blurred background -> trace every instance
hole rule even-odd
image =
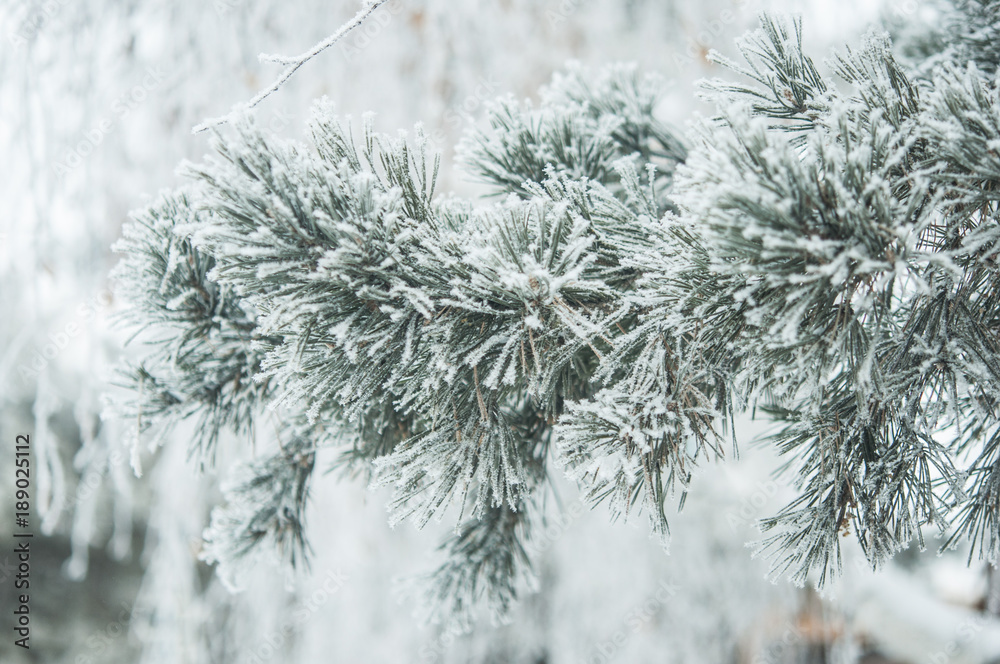
[[[258,63],[258,52],[297,54],[331,33],[359,9],[359,0],[1,0],[0,5],[0,461],[3,519],[13,519],[14,436],[29,432],[32,446],[31,650],[13,647],[13,525],[0,527],[1,662],[13,664],[201,664],[313,662],[556,664],[652,663],[815,664],[824,663],[983,664],[1000,660],[1000,593],[986,566],[957,551],[935,555],[940,541],[927,532],[927,552],[914,545],[878,574],[870,573],[851,538],[844,538],[844,575],[821,593],[766,579],[767,563],[751,557],[756,519],[776,512],[793,493],[770,475],[781,461],[752,441],[768,424],[747,419],[736,428],[742,456],[700,471],[683,511],[673,517],[670,553],[649,537],[645,520],[609,523],[607,512],[583,510],[574,486],[559,486],[537,546],[537,582],[504,625],[478,624],[469,634],[419,622],[412,581],[433,568],[446,522],[418,532],[409,525],[388,529],[384,494],[367,491],[364,480],[321,475],[312,495],[308,526],[314,553],[311,568],[291,574],[262,562],[244,590],[233,595],[199,557],[204,527],[234,464],[254,454],[243,441],[226,441],[213,468],[200,469],[187,461],[185,431],[177,431],[154,447],[132,450],[133,423],[101,418],[110,367],[127,351],[125,334],[111,323],[119,303],[107,273],[117,260],[110,250],[131,210],[180,181],[173,172],[182,159],[198,160],[207,150],[207,134],[192,135],[190,127],[251,97],[278,73],[278,66]],[[934,13],[916,2],[841,0],[394,0],[358,32],[309,63],[255,111],[260,123],[286,138],[300,136],[311,102],[326,94],[346,116],[374,112],[376,128],[390,134],[422,124],[444,157],[439,190],[473,197],[479,190],[452,167],[453,148],[463,131],[481,122],[484,101],[502,95],[537,99],[538,88],[571,59],[592,65],[631,60],[671,81],[659,113],[681,131],[694,114],[712,112],[697,100],[697,79],[725,74],[705,59],[710,48],[733,55],[733,39],[754,26],[759,10],[801,12],[811,53],[819,59],[879,21],[933,22]]]

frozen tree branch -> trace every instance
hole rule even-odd
[[[297,70],[313,58],[336,43],[360,25],[380,7],[389,0],[366,0],[365,6],[349,21],[341,26],[336,32],[298,56],[288,56],[260,54],[258,59],[262,62],[271,62],[287,66],[270,86],[261,91],[248,102],[236,105],[227,115],[208,119],[192,128],[192,133],[197,134],[215,126],[229,123],[236,114],[253,108],[279,89]]]
[[[488,129],[468,133],[460,151],[465,166],[501,198],[479,204],[434,195],[438,163],[420,132],[413,143],[364,130],[359,140],[321,103],[310,125],[309,144],[281,141],[241,118],[214,157],[188,169],[190,192],[168,196],[135,216],[120,246],[134,323],[173,329],[124,379],[147,390],[121,408],[167,427],[191,415],[204,420],[193,449],[210,456],[220,428],[244,431],[280,391],[309,451],[331,424],[350,429],[355,442],[345,459],[370,467],[374,486],[392,486],[391,519],[425,524],[456,506],[464,523],[435,579],[434,603],[457,614],[483,599],[501,614],[514,598],[533,506],[558,462],[591,501],[624,516],[641,508],[657,535],[667,538],[667,498],[685,490],[698,463],[722,456],[721,438],[736,409],[750,403],[784,424],[769,440],[791,460],[784,468],[799,494],[777,514],[760,520],[776,573],[821,584],[841,570],[841,537],[853,533],[873,567],[922,537],[925,526],[947,529],[992,562],[1000,553],[1000,288],[996,256],[1000,255],[1000,102],[991,43],[960,41],[975,64],[946,63],[924,77],[896,59],[887,36],[873,32],[822,71],[804,50],[801,24],[763,16],[760,29],[741,42],[744,65],[728,64],[746,80],[709,83],[720,116],[700,124],[689,147],[654,117],[664,82],[625,66],[557,75],[536,107],[508,100],[489,107]],[[259,468],[215,527],[216,552],[222,564],[267,540],[295,553],[305,547],[297,509],[313,470],[310,455],[282,456]],[[357,26],[381,3],[374,3],[332,37],[298,58],[270,58],[289,67],[263,98],[300,66]]]

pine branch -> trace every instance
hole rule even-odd
[[[463,520],[429,596],[438,616],[468,616],[482,601],[502,615],[531,566],[523,548],[537,492],[550,480],[552,451],[592,503],[608,502],[615,516],[645,510],[653,531],[665,538],[669,497],[686,489],[695,463],[724,456],[723,437],[741,409],[759,406],[785,425],[769,442],[790,459],[785,468],[800,495],[762,523],[769,536],[757,546],[796,581],[827,580],[840,569],[840,537],[853,530],[873,567],[922,536],[923,526],[957,527],[949,544],[966,538],[992,560],[1000,537],[996,471],[1000,385],[1000,281],[996,277],[1000,117],[996,83],[978,69],[945,62],[931,75],[897,61],[888,38],[875,32],[834,58],[826,74],[805,51],[802,25],[764,16],[759,30],[741,42],[745,64],[724,63],[751,83],[714,82],[708,86],[719,116],[700,124],[692,142],[679,140],[654,114],[665,84],[630,67],[571,71],[554,79],[537,107],[506,99],[489,110],[490,129],[469,133],[462,148],[464,165],[500,197],[476,202],[435,195],[439,161],[418,131],[414,139],[382,137],[365,124],[357,136],[322,104],[315,107],[307,142],[279,141],[243,118],[212,141],[218,155],[186,168],[191,196],[156,206],[126,231],[123,279],[134,285],[134,322],[164,324],[160,346],[132,374],[147,413],[166,424],[198,413],[213,431],[252,422],[258,405],[282,409],[296,425],[303,451],[337,440],[342,468],[394,489],[390,518],[424,524],[455,506]],[[213,541],[220,560],[237,559],[265,540],[303,555],[300,509],[308,476],[280,455],[262,462],[220,518]],[[965,34],[947,54],[975,48],[988,59],[988,46]],[[320,51],[280,62],[296,68]]]
[[[212,257],[196,249],[177,229],[181,225],[201,223],[189,199],[190,192],[165,195],[146,209],[132,215],[133,222],[124,228],[124,238],[113,247],[125,257],[112,275],[118,282],[120,295],[130,304],[120,319],[123,324],[131,326],[152,349],[138,366],[125,365],[120,369],[118,382],[137,396],[119,400],[113,405],[126,420],[136,422],[136,440],[152,428],[166,429],[191,416],[200,418],[190,450],[203,461],[211,461],[220,432],[227,429],[246,434],[251,429],[255,414],[269,395],[269,384],[254,381],[263,357],[262,348],[278,343],[278,338],[262,335],[256,327],[255,312],[229,288],[218,283],[209,276],[216,263]]]
[[[234,485],[224,491],[226,504],[213,510],[211,524],[204,534],[205,546],[202,556],[208,563],[220,563],[220,574],[233,589],[241,586],[241,576],[251,569],[250,562],[256,557],[277,555],[292,566],[307,564],[309,550],[305,533],[305,512],[311,478],[314,468],[316,439],[324,437],[315,431],[296,431],[294,427],[287,427],[285,431],[293,437],[278,452],[236,469]]]

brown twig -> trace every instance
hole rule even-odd
[[[192,129],[192,133],[200,133],[212,127],[228,123],[236,113],[254,108],[261,102],[276,91],[302,66],[314,57],[335,44],[353,30],[361,25],[367,18],[389,0],[375,0],[361,9],[351,20],[341,26],[337,31],[302,54],[294,57],[275,55],[260,54],[259,60],[263,62],[273,62],[287,66],[268,88],[261,91],[247,103],[236,105],[231,112],[224,116],[208,119],[197,125]]]

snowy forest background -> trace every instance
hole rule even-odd
[[[357,1],[275,0],[0,2],[0,152],[4,158],[0,236],[0,449],[7,469],[16,432],[33,434],[38,546],[33,559],[32,650],[23,651],[0,639],[0,660],[13,663],[476,662],[551,664],[589,662],[987,662],[1000,659],[1000,622],[990,615],[989,576],[982,562],[966,566],[963,549],[940,556],[910,548],[877,576],[868,572],[853,540],[845,539],[845,576],[819,594],[766,580],[767,563],[752,559],[745,544],[759,536],[753,522],[789,501],[790,488],[770,479],[779,459],[750,443],[767,423],[740,421],[741,458],[701,469],[683,512],[672,518],[673,547],[666,556],[642,518],[610,524],[604,511],[589,512],[570,483],[560,492],[539,545],[538,587],[516,607],[507,626],[482,621],[464,635],[419,622],[411,581],[432,569],[448,521],[420,530],[386,525],[387,492],[366,492],[364,479],[324,475],[314,485],[308,515],[312,568],[292,575],[260,563],[241,592],[233,595],[199,557],[204,529],[234,466],[253,452],[223,440],[216,465],[201,473],[187,458],[183,430],[156,449],[141,448],[142,478],[133,476],[130,423],[101,417],[111,367],[123,354],[124,333],[110,324],[119,303],[108,274],[118,259],[109,251],[130,211],[178,181],[173,171],[182,159],[199,159],[207,150],[206,134],[191,135],[190,127],[251,97],[277,73],[277,66],[258,63],[257,53],[297,53],[328,35],[358,10]],[[712,0],[521,0],[449,2],[408,0],[310,63],[255,111],[260,124],[284,136],[299,136],[310,102],[326,94],[343,114],[375,113],[375,127],[389,134],[421,122],[444,158],[439,189],[470,195],[480,190],[451,171],[452,151],[462,132],[481,120],[484,101],[504,94],[530,99],[570,58],[593,66],[631,60],[671,81],[659,115],[680,130],[699,111],[695,80],[720,73],[704,58],[710,48],[732,55],[734,38],[754,26],[760,9],[800,12],[812,54],[854,39],[871,23],[934,23],[934,9],[915,2]],[[3,607],[12,591],[4,554],[0,553]],[[12,473],[0,477],[6,505],[12,504]],[[4,533],[2,552],[14,547]]]

